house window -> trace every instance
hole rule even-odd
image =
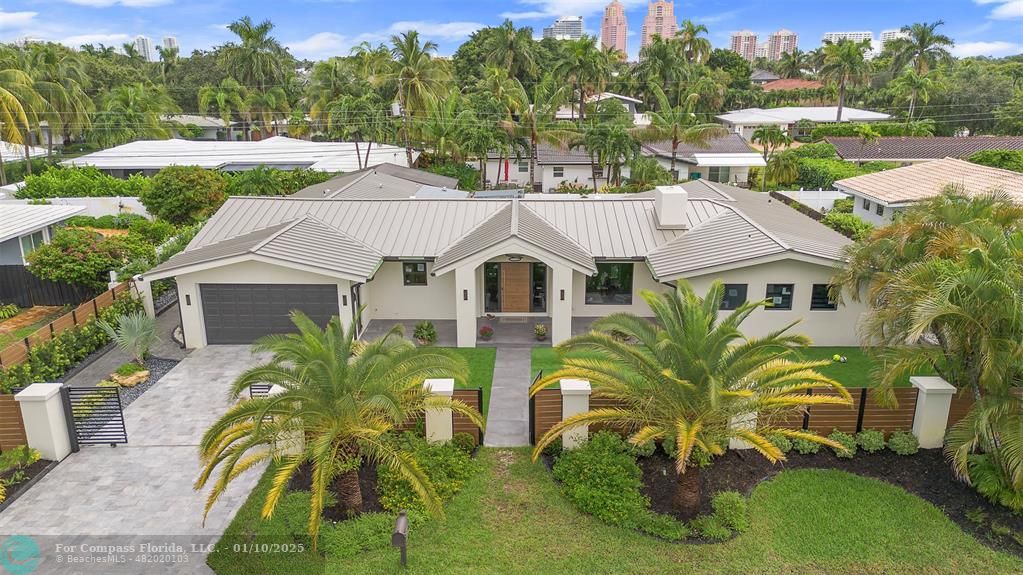
[[[604,177],[604,167],[601,165],[593,165],[592,168],[592,177],[595,179],[600,179]]]
[[[527,161],[519,161],[518,164],[518,172],[521,173],[528,173],[529,169],[529,162]]]
[[[868,210],[869,211],[871,206],[871,202],[867,199],[865,197],[862,201],[862,206],[864,210]]]
[[[876,209],[875,211],[878,216],[883,216],[884,214],[884,206],[880,204],[876,204]]]
[[[792,310],[794,284],[767,284],[766,294],[767,304],[766,309],[781,310]]]
[[[553,177],[558,178],[563,178],[564,176],[564,167],[562,166],[554,166],[553,169]]]
[[[44,237],[42,229],[31,234],[20,238],[23,257],[27,258],[29,254],[40,247],[44,244]]]
[[[427,285],[427,267],[425,262],[403,262],[403,280],[405,286],[423,286]]]
[[[810,310],[837,310],[837,304],[831,299],[828,284],[813,284],[812,289]]]
[[[689,175],[689,179],[694,180],[700,180],[702,176],[703,175],[699,172],[690,172]]]
[[[724,284],[724,295],[720,309],[723,310],[734,310],[747,301],[747,284]]]
[[[708,175],[707,179],[714,182],[727,183],[729,179],[730,173],[729,167],[708,167]]]
[[[597,263],[597,274],[586,279],[586,287],[585,300],[587,304],[604,305],[631,305],[633,296],[633,263]]]

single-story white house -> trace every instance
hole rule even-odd
[[[0,204],[0,265],[10,265],[25,266],[28,254],[51,240],[55,227],[66,220],[85,211],[85,206],[4,204]]]
[[[808,120],[818,123],[832,123],[837,121],[837,106],[809,107],[799,107],[791,106],[767,109],[751,108],[734,111],[716,116],[719,121],[747,140],[751,139],[755,130],[761,126],[776,125],[784,131],[795,136],[794,125],[801,120]],[[891,115],[848,107],[843,107],[841,122],[867,122],[888,120]]]
[[[597,189],[608,184],[608,168],[603,165],[593,166],[589,153],[582,147],[563,149],[542,144],[537,147],[537,156],[535,181],[543,192],[551,192],[564,182],[570,182],[593,189],[595,182]],[[502,157],[500,153],[492,152],[487,161],[487,179],[493,185],[515,185],[528,187],[530,162],[527,150],[519,158],[514,155]],[[628,164],[621,167],[623,181],[630,174]]]
[[[162,168],[173,165],[187,165],[226,171],[242,171],[261,166],[273,167],[286,170],[302,168],[327,172],[350,172],[360,168],[356,142],[314,142],[283,137],[271,137],[258,141],[195,141],[178,139],[137,141],[66,160],[62,164],[70,166],[93,166],[116,177],[127,177],[133,174],[153,175]],[[405,164],[406,160],[405,148],[374,143],[369,151],[369,166],[384,163]],[[364,161],[367,153],[367,142],[358,143],[358,151]],[[413,152],[413,160],[418,159],[418,152]]]
[[[165,120],[175,125],[179,124],[185,126],[192,125],[201,129],[201,134],[193,138],[184,138],[176,128],[172,128],[173,137],[192,140],[196,140],[213,141],[227,139],[227,125],[221,118],[209,116],[186,114],[165,116]]]
[[[738,134],[733,133],[709,141],[706,147],[680,143],[676,150],[676,168],[679,180],[696,179],[706,179],[711,181],[736,185],[745,185],[748,181],[750,167],[764,167],[766,164],[761,154],[752,148],[747,141]],[[664,168],[671,170],[672,145],[670,140],[641,145],[643,153],[655,157]]]
[[[949,137],[931,136],[919,137],[882,137],[869,141],[856,137],[828,137],[823,139],[834,146],[837,154],[841,159],[859,164],[874,161],[888,161],[897,163],[903,166],[918,163],[942,159],[949,157],[965,159],[977,152],[992,150],[1023,150],[1023,136],[953,136]]]
[[[590,95],[586,99],[587,103],[591,104],[606,100],[616,100],[620,102],[631,115],[635,118],[639,116],[637,106],[643,104],[642,100],[619,94],[608,92]],[[559,120],[574,120],[578,118],[578,107],[577,102],[560,107],[554,117]]]
[[[1023,203],[1023,173],[980,165],[954,158],[946,158],[835,181],[835,188],[854,197],[854,214],[871,223],[881,226],[891,223],[893,216],[913,203],[937,196],[950,185],[967,194],[981,194],[993,191],[999,191],[1019,198]]]
[[[818,345],[857,345],[856,325],[864,309],[863,304],[836,305],[828,296],[828,285],[849,239],[767,196],[702,179],[641,194],[579,199],[306,199],[298,197],[230,197],[183,252],[135,279],[144,295],[153,279],[176,279],[186,346],[248,343],[265,334],[291,330],[288,312],[299,309],[321,324],[336,315],[350,327],[358,309],[363,308],[356,331],[377,333],[396,323],[424,320],[451,324],[458,347],[476,347],[479,321],[489,315],[512,323],[541,322],[549,325],[552,342],[561,342],[599,317],[618,312],[652,315],[639,293],[643,290],[664,293],[684,278],[702,293],[714,279],[727,283],[724,311],[748,300],[769,300],[770,306],[754,312],[743,327],[748,335],[759,336],[801,320],[795,331],[809,335]]]

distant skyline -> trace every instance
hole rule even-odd
[[[601,20],[607,0],[508,0],[504,2],[459,0],[391,0],[382,11],[380,3],[369,0],[300,0],[284,3],[255,0],[21,0],[5,3],[0,11],[0,40],[10,42],[24,37],[62,42],[75,47],[89,42],[118,47],[140,35],[156,39],[175,35],[184,55],[227,42],[234,37],[224,26],[247,14],[255,20],[270,19],[277,25],[273,34],[299,58],[320,59],[334,55],[347,55],[351,47],[362,42],[385,43],[391,34],[414,28],[423,36],[438,43],[440,55],[451,55],[474,30],[511,18],[517,26],[530,26],[537,37],[560,16],[583,16],[587,34],[599,36]],[[956,56],[1002,56],[1023,53],[1023,0],[860,0],[840,4],[840,19],[834,4],[817,0],[782,0],[785,10],[779,9],[779,0],[675,1],[675,16],[680,24],[685,18],[707,26],[714,48],[728,48],[731,32],[748,28],[763,38],[782,27],[798,33],[800,49],[815,49],[825,31],[871,30],[877,39],[881,31],[916,22],[946,21],[941,31],[956,40]],[[640,28],[647,9],[648,0],[622,0],[629,24],[628,46],[630,59],[636,59],[640,44]]]

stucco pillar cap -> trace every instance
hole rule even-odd
[[[15,395],[16,402],[39,402],[46,401],[61,391],[62,384],[56,383],[34,383]]]
[[[436,395],[452,396],[454,389],[454,379],[450,378],[440,378],[436,379],[426,379],[423,384],[425,389],[429,392]]]
[[[911,376],[910,381],[912,386],[918,389],[923,393],[938,395],[952,395],[958,390],[942,378],[937,376]]]
[[[589,396],[591,393],[591,386],[589,381],[577,379],[561,379],[560,384],[562,395],[582,395]]]

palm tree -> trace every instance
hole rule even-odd
[[[530,189],[536,190],[535,167],[537,159],[537,147],[543,143],[563,148],[568,146],[577,135],[574,124],[567,122],[559,122],[556,118],[557,112],[568,96],[568,87],[560,84],[549,75],[542,80],[534,84],[531,91],[528,91],[516,80],[514,119],[502,121],[499,125],[514,138],[523,138],[529,142],[530,165],[529,170]]]
[[[771,124],[759,127],[754,132],[751,139],[752,142],[760,144],[762,148],[762,154],[766,164],[770,165],[771,156],[781,147],[790,145],[792,140],[779,126]],[[761,178],[761,191],[766,193],[766,187],[768,176],[766,168],[765,172]]]
[[[699,95],[692,93],[680,98],[676,105],[672,105],[665,93],[659,86],[653,86],[653,91],[657,104],[657,110],[648,112],[651,124],[647,127],[632,130],[642,141],[671,140],[671,159],[670,170],[674,180],[678,182],[677,157],[678,148],[682,143],[701,147],[709,147],[710,140],[728,135],[728,130],[720,124],[701,122],[694,111],[699,99]]]
[[[787,52],[783,52],[776,66],[777,73],[783,78],[803,78],[803,71],[807,66],[808,57],[806,53],[796,48]]]
[[[627,184],[630,192],[640,192],[649,190],[659,185],[664,185],[673,183],[673,178],[671,174],[660,165],[656,158],[645,156],[636,156],[630,164],[630,172]]]
[[[442,160],[449,156],[457,162],[461,160],[462,152],[460,145],[460,137],[472,111],[464,106],[462,98],[455,92],[444,98],[428,98],[425,111],[423,117],[416,120],[414,128],[424,143],[431,145],[435,156],[438,160]]]
[[[62,46],[48,43],[46,44],[32,44],[19,54],[20,58],[16,66],[26,72],[33,80],[33,88],[48,104],[45,110],[40,112],[40,119],[47,121],[47,154],[52,158],[54,132],[62,134],[65,144],[71,137],[84,134],[90,127],[90,113],[94,107],[93,101],[86,92],[89,85],[89,78],[82,62],[76,53]]]
[[[139,83],[118,86],[106,93],[101,101],[100,109],[95,113],[89,138],[103,147],[118,145],[139,139],[166,139],[171,137],[171,131],[163,117],[178,112],[179,108],[163,86],[149,86]]]
[[[245,88],[233,78],[224,78],[218,86],[205,85],[198,90],[198,108],[200,113],[205,115],[211,107],[215,107],[218,115],[225,125],[227,130],[227,140],[231,142],[233,116],[236,112],[240,115],[247,115],[249,111],[247,100],[247,94]],[[246,140],[250,133],[246,128]]]
[[[532,76],[537,70],[535,42],[532,37],[532,31],[528,28],[516,29],[510,20],[505,20],[501,25],[491,31],[484,43],[485,63],[490,66],[496,66],[508,71],[510,77],[520,79],[527,75]]]
[[[767,162],[766,173],[766,177],[777,183],[784,184],[790,184],[796,180],[799,176],[799,160],[797,156],[790,151],[774,154]]]
[[[430,54],[437,50],[437,44],[431,41],[421,42],[417,31],[412,30],[391,37],[391,52],[394,62],[392,74],[398,85],[398,99],[401,109],[403,138],[405,142],[407,161],[409,167],[413,166],[410,117],[424,110],[427,99],[442,92],[446,75],[444,70]]]
[[[929,101],[930,92],[934,87],[934,81],[929,77],[925,75],[920,75],[915,69],[908,69],[889,84],[898,97],[908,102],[907,123],[912,121],[916,103],[919,101],[925,104]]]
[[[840,122],[842,118],[842,111],[844,106],[847,87],[865,82],[870,72],[870,64],[865,59],[864,53],[870,48],[869,40],[859,43],[843,40],[836,43],[830,43],[824,46],[824,61],[819,73],[823,78],[838,85],[839,94],[836,121]]]
[[[687,67],[681,42],[674,39],[665,39],[655,34],[649,44],[640,50],[640,62],[631,70],[634,81],[637,85],[646,87],[645,98],[648,101],[653,99],[652,86],[659,86],[664,93],[672,93],[672,89],[678,89]]]
[[[352,60],[339,57],[333,57],[326,60],[316,62],[313,66],[309,76],[309,82],[307,87],[305,100],[309,107],[311,119],[319,120],[323,117],[326,107],[332,102],[346,94],[350,94],[351,90],[357,79]]]
[[[564,79],[573,85],[578,96],[578,118],[581,124],[585,117],[585,108],[590,86],[594,88],[593,92],[599,92],[602,88],[606,79],[610,75],[613,56],[609,56],[598,47],[596,38],[584,35],[581,39],[566,41],[562,59],[554,66],[554,75]],[[573,110],[573,119],[576,111]]]
[[[598,149],[598,156],[608,168],[607,180],[609,185],[621,186],[621,167],[623,163],[628,163],[638,155],[638,144],[624,125],[612,124],[607,127],[606,133]]]
[[[35,98],[29,98],[33,90],[31,77],[23,71],[13,68],[0,69],[0,139],[13,144],[20,144],[26,141],[24,127],[31,126],[31,120],[34,115],[32,107],[38,104]],[[0,153],[0,184],[7,185],[7,180],[2,155]]]
[[[179,47],[176,46],[167,48],[158,45],[156,48],[160,59],[160,72],[163,83],[166,84],[168,75],[178,63],[179,59]]]
[[[487,161],[489,153],[498,145],[498,140],[492,127],[492,122],[482,121],[470,110],[466,110],[459,136],[462,151],[470,155],[475,156],[478,162],[480,175],[479,189],[484,189],[487,178]]]
[[[597,176],[597,166],[604,164],[600,149],[607,137],[609,128],[607,125],[599,123],[593,123],[586,126],[582,133],[575,141],[570,144],[570,148],[576,148],[583,147],[589,155],[591,167],[591,174],[594,194],[599,192],[599,179]],[[610,182],[610,173],[608,177]]]
[[[282,86],[287,75],[287,69],[285,65],[286,52],[277,40],[270,34],[274,27],[273,23],[267,19],[255,25],[248,15],[226,26],[239,38],[240,43],[229,43],[223,47],[222,52],[226,66],[243,85],[263,91],[269,86]]]
[[[382,112],[379,105],[379,101],[369,95],[358,97],[351,95],[343,95],[327,105],[321,114],[326,117],[326,129],[329,136],[344,141],[354,141],[356,150],[358,167],[360,170],[367,166],[369,154],[367,149],[366,164],[363,161],[360,149],[361,141],[364,141],[375,123],[382,121]],[[370,138],[369,145],[373,143]]]
[[[362,496],[357,472],[364,458],[398,471],[435,515],[443,514],[436,491],[413,456],[387,440],[406,421],[423,416],[427,409],[449,409],[484,427],[480,413],[459,400],[431,395],[422,388],[425,378],[447,377],[464,384],[468,367],[461,357],[434,347],[416,347],[404,338],[398,325],[377,341],[358,342],[354,329],[345,329],[336,315],[323,330],[301,312],[293,312],[292,319],[299,333],[267,336],[255,343],[254,350],[273,353],[272,359],[241,374],[231,388],[232,397],[242,397],[252,384],[271,384],[282,390],[276,395],[241,400],[206,431],[199,446],[204,467],[194,487],[200,491],[220,469],[206,502],[206,514],[235,478],[244,470],[272,458],[278,465],[262,508],[262,518],[271,518],[292,477],[305,465],[311,466],[309,533],[315,547],[328,490],[337,482],[337,501],[349,515],[362,513]],[[273,446],[297,435],[300,446],[284,454]]]
[[[261,126],[262,131],[268,133],[272,132],[276,135],[279,131],[277,122],[286,118],[291,109],[286,92],[280,87],[274,87],[263,91],[250,91],[245,102],[247,113],[255,117],[257,126]]]
[[[889,43],[888,48],[892,54],[892,70],[897,72],[903,69],[907,64],[911,64],[918,75],[924,76],[939,63],[951,63],[952,57],[948,49],[954,46],[954,41],[948,36],[936,32],[937,28],[945,24],[942,20],[931,23],[915,23],[911,25],[902,27],[901,31],[909,36],[896,39]]]
[[[721,453],[730,438],[745,441],[772,463],[786,459],[783,453],[766,438],[770,433],[836,446],[834,442],[810,432],[775,427],[773,423],[810,405],[829,404],[851,405],[850,395],[840,384],[814,371],[827,362],[805,362],[792,359],[798,349],[810,343],[805,336],[787,334],[788,327],[760,338],[745,337],[740,329],[744,320],[766,302],[746,302],[725,316],[719,316],[725,286],[718,280],[711,285],[705,298],[699,298],[688,283],[681,280],[674,291],[658,295],[646,289],[640,294],[654,312],[654,321],[621,312],[594,321],[592,333],[574,337],[557,346],[564,353],[564,368],[538,381],[530,390],[531,395],[568,377],[591,381],[594,396],[615,401],[615,407],[599,408],[564,419],[538,440],[532,456],[537,459],[545,447],[566,432],[584,425],[605,424],[625,430],[634,446],[658,440],[673,448],[679,481],[673,505],[686,519],[697,514],[700,501],[700,468]],[[837,395],[805,394],[814,387],[832,388]],[[636,344],[623,342],[617,335],[624,335]],[[586,352],[586,357],[573,357],[572,352]],[[735,425],[736,421],[751,421],[753,425]]]
[[[690,19],[684,19],[680,28],[674,36],[681,42],[681,46],[687,62],[694,64],[704,64],[709,57],[712,50],[712,46],[709,39],[700,35],[707,34],[708,30],[706,26],[702,24],[694,24]]]

